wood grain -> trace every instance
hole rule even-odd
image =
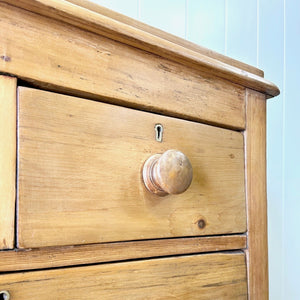
[[[248,231],[248,241],[247,258],[249,295],[249,299],[268,299],[268,252],[267,229],[267,212],[266,189],[266,106],[265,95],[249,90],[247,90],[247,127],[245,133],[246,172],[247,223]]]
[[[99,14],[115,20],[156,36],[173,43],[202,54],[246,71],[263,77],[265,72],[255,67],[239,61],[206,48],[199,45],[193,43],[185,39],[176,36],[164,31],[141,22],[97,4],[93,2],[82,0],[66,0],[69,2],[90,10]]]
[[[65,1],[57,0],[24,0],[16,2],[13,0],[4,1],[19,6],[42,15],[50,16],[52,18],[58,19],[86,30],[92,32],[99,34],[128,45],[144,50],[180,63],[196,70],[204,71],[267,94],[272,97],[279,94],[279,89],[272,83],[257,75],[245,71],[189,49],[147,32],[120,22],[115,20]]]
[[[105,262],[110,262],[133,259],[157,257],[184,254],[191,254],[207,252],[211,252],[242,249],[246,248],[246,235],[225,235],[223,236],[200,237],[190,238],[164,239],[142,241],[122,242],[98,244],[73,246],[55,247],[49,247],[34,249],[7,251],[0,252],[0,272],[6,272],[10,271],[42,269],[67,266],[90,264]]]
[[[0,290],[9,290],[12,299],[24,300],[31,299],[47,300],[52,299],[114,299],[208,299],[247,299],[247,287],[245,258],[243,253],[219,253],[215,254],[198,255],[130,262],[51,270],[8,274],[0,276]]]
[[[18,213],[18,246],[22,248],[61,245],[86,244],[91,243],[173,237],[207,235],[245,232],[246,228],[244,183],[244,150],[243,137],[241,133],[196,123],[63,95],[26,88],[19,88],[19,174],[18,178],[19,190]],[[144,163],[152,154],[164,152],[169,149],[176,149],[188,155],[194,171],[193,180],[188,190],[180,195],[171,195],[161,198],[147,191],[142,180],[142,168]],[[158,123],[164,126],[163,142],[156,142],[154,127]]]
[[[243,129],[245,125],[245,89],[239,86],[204,73],[149,53],[79,29],[73,26],[5,5],[0,3],[0,14],[1,24],[0,37],[1,41],[0,50],[0,56],[7,59],[0,59],[0,70],[17,76],[31,82],[36,86],[78,96],[145,110],[152,111],[191,120],[200,121],[212,124],[220,124],[224,127]]]
[[[0,249],[10,249],[14,247],[14,233],[15,211],[16,162],[16,89],[17,89],[16,85],[17,81],[16,78],[0,75]]]

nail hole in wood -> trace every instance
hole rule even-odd
[[[201,230],[202,229],[206,226],[206,223],[204,219],[200,219],[198,222],[198,226]]]

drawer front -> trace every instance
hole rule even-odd
[[[58,94],[26,88],[19,88],[18,123],[18,191],[17,228],[17,240],[19,248],[78,244],[174,237],[222,234],[244,232],[246,228],[244,178],[244,155],[242,134],[234,131],[120,107]],[[193,168],[193,180],[188,190],[181,194],[162,197],[151,194],[144,186],[141,174],[144,162],[153,154],[162,153],[169,149],[176,149],[188,156]],[[155,127],[158,123],[163,126],[163,135],[162,142],[155,141]]]
[[[12,300],[35,299],[43,300],[58,299],[133,299],[202,299],[247,299],[247,287],[245,258],[243,254],[219,254],[198,255],[172,258],[158,259],[103,265],[21,273],[17,273],[5,275],[0,275],[0,290],[5,290],[9,292]]]

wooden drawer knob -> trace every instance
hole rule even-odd
[[[182,193],[187,190],[190,185],[192,181],[193,173],[192,165],[186,155],[179,151],[175,150],[169,150],[161,154],[155,154],[148,158],[143,167],[143,180],[146,187],[149,191],[159,196],[165,196],[169,194],[178,194]]]

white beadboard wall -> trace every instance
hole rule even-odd
[[[268,100],[267,121],[267,157],[268,191],[269,247],[269,260],[270,300],[300,300],[300,291],[298,287],[300,278],[300,242],[298,230],[300,229],[300,132],[300,101],[298,93],[300,82],[300,1],[295,0],[149,0],[92,0],[94,2],[191,41],[265,70],[265,77],[278,85],[282,94],[274,99]]]

